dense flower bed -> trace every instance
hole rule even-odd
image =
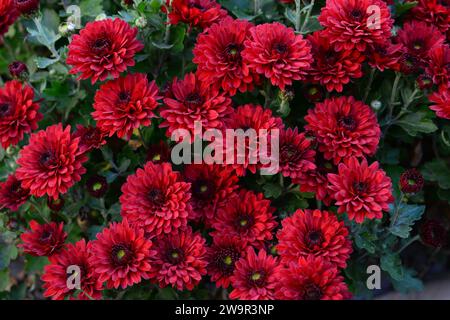
[[[103,299],[117,298],[144,299],[284,299],[293,300],[367,298],[391,290],[406,292],[423,289],[423,283],[449,269],[447,238],[450,213],[450,46],[450,4],[445,0],[320,0],[224,0],[72,1],[0,0],[0,298]],[[174,134],[183,130],[193,145],[197,140],[196,122],[205,130],[267,130],[270,141],[279,141],[279,154],[270,149],[270,157],[279,156],[279,168],[266,175],[267,164],[248,160],[264,148],[261,142],[245,148],[246,161],[230,163],[179,163],[174,160]],[[368,285],[369,270],[379,270],[380,282],[375,289]]]

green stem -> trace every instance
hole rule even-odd
[[[303,33],[306,26],[308,22],[314,6],[315,0],[311,0],[310,4],[309,4],[310,6],[306,14],[305,19],[300,30],[300,33]]]
[[[393,110],[395,103],[396,98],[398,93],[398,89],[400,81],[402,74],[398,72],[397,71],[393,86],[389,103],[388,108],[388,118],[391,119],[392,119]]]
[[[144,140],[144,136],[143,135],[142,130],[139,126],[138,132],[139,131],[140,140],[143,146],[147,151],[148,147],[148,146]]]
[[[269,108],[272,101],[272,86],[270,80],[267,80],[265,91],[265,98],[264,109]]]
[[[260,0],[254,0],[254,14],[255,16],[259,15],[260,9]]]
[[[300,31],[301,25],[300,27],[301,21],[301,0],[295,0],[296,9],[295,14],[296,19],[295,22],[295,29],[296,31]]]
[[[392,228],[395,224],[398,218],[399,214],[399,209],[402,202],[405,197],[403,193],[402,193],[398,203],[396,206],[394,215],[392,219],[390,224],[390,228]]]
[[[364,94],[363,101],[366,102],[368,97],[371,90],[371,89],[374,79],[376,71],[376,69],[374,68],[372,69],[371,70],[369,80]]]
[[[396,254],[400,254],[403,251],[413,243],[418,240],[420,239],[420,235],[416,235],[403,245],[396,253]]]

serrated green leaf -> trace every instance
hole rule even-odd
[[[359,234],[359,233],[355,234],[355,243],[358,248],[363,249],[372,254],[376,252],[376,246],[375,242],[377,239],[376,235],[373,234],[368,232],[364,232]]]
[[[423,289],[423,284],[421,280],[416,277],[415,278],[416,273],[414,270],[410,269],[405,269],[403,278],[400,280],[392,279],[392,284],[395,290],[405,294],[410,292],[413,291],[422,291]]]
[[[438,128],[428,116],[427,112],[413,112],[415,113],[410,113],[400,119],[395,124],[399,126],[404,130],[411,136],[416,136],[420,133],[431,133],[437,130]]]
[[[281,185],[273,183],[268,183],[263,186],[264,191],[264,195],[268,198],[272,198],[276,199],[277,198],[281,195],[282,191]]]
[[[421,205],[411,205],[403,203],[400,203],[397,209],[398,215],[394,225],[390,228],[390,232],[395,235],[402,238],[408,238],[413,226],[416,221],[420,220],[425,210],[425,206]],[[391,220],[395,214],[395,210],[391,210]]]
[[[402,280],[404,276],[404,270],[399,256],[395,254],[389,253],[391,254],[383,255],[380,259],[380,265],[381,269],[387,272],[393,279],[398,280]]]
[[[95,17],[102,13],[103,13],[103,0],[82,0],[80,3],[80,10],[82,15],[87,16]]]
[[[36,64],[39,69],[44,69],[53,64],[59,61],[59,58],[53,58],[40,57],[36,57],[35,60]]]
[[[445,161],[441,159],[436,159],[426,163],[421,171],[423,175],[426,180],[438,183],[440,188],[445,189],[450,189],[450,170],[447,165]]]

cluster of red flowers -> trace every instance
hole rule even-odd
[[[380,219],[393,201],[391,180],[376,162],[366,160],[376,153],[381,133],[375,112],[367,105],[351,96],[331,97],[316,103],[305,118],[305,133],[297,128],[286,128],[281,118],[275,116],[270,109],[252,103],[233,108],[231,96],[252,90],[266,82],[284,91],[296,81],[303,80],[339,92],[354,79],[362,77],[362,64],[366,61],[374,68],[416,73],[423,71],[439,89],[430,98],[438,116],[450,118],[449,68],[450,50],[444,39],[448,28],[448,8],[439,6],[438,1],[422,1],[414,10],[413,19],[405,24],[396,37],[391,37],[393,21],[386,3],[380,0],[328,0],[318,19],[324,28],[305,38],[278,22],[255,25],[245,20],[233,19],[214,0],[174,0],[165,8],[171,24],[184,23],[204,31],[198,36],[193,53],[197,71],[169,82],[163,93],[142,73],[120,75],[135,64],[134,55],[145,47],[138,37],[138,30],[119,18],[89,22],[69,43],[67,61],[71,73],[95,83],[105,81],[95,94],[92,116],[97,127],[78,126],[73,133],[70,126],[53,125],[34,133],[42,117],[32,89],[16,80],[8,82],[0,90],[0,141],[4,148],[19,143],[26,134],[31,134],[29,142],[20,152],[17,172],[0,185],[0,206],[16,211],[30,196],[47,197],[54,202],[82,178],[89,152],[104,145],[107,137],[130,138],[138,127],[152,125],[152,118],[162,117],[161,126],[169,137],[177,129],[194,130],[194,122],[200,121],[205,129],[280,129],[280,174],[298,184],[302,192],[314,192],[318,200],[338,206],[337,214],[324,210],[298,210],[280,222],[269,200],[262,194],[240,187],[238,176],[254,173],[264,165],[247,163],[227,166],[199,164],[185,166],[182,172],[175,171],[170,163],[168,146],[164,142],[150,147],[148,162],[122,185],[120,198],[122,221],[112,223],[96,236],[96,240],[67,244],[62,224],[52,222],[40,225],[32,220],[29,230],[21,236],[25,253],[50,257],[43,276],[45,296],[60,299],[68,297],[100,298],[102,288],[124,288],[148,279],[162,287],[171,286],[179,290],[192,290],[207,274],[218,287],[233,287],[229,297],[236,299],[342,299],[351,297],[340,273],[352,251],[348,230],[340,218],[345,212],[349,219],[361,223],[366,219]],[[82,291],[66,288],[67,266],[80,266]],[[107,181],[98,178],[88,183],[92,196],[101,197]],[[377,28],[371,27],[368,8],[375,3],[381,10]],[[10,14],[0,20],[0,35],[14,21],[15,16]],[[0,3],[0,13],[15,5],[12,0]],[[199,232],[199,225],[209,232]]]

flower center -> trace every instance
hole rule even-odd
[[[279,54],[283,54],[287,52],[288,48],[286,44],[282,43],[276,43],[273,48],[274,48],[275,51]]]
[[[240,231],[245,231],[249,229],[253,226],[254,222],[254,217],[248,214],[242,213],[237,216],[236,224],[236,228]]]
[[[414,42],[413,47],[413,49],[417,51],[421,50],[424,46],[424,44],[422,40],[416,40],[418,41]]]
[[[299,152],[295,146],[291,144],[286,144],[288,145],[283,145],[281,148],[281,158],[280,160],[284,162],[295,162],[301,158],[301,152]]]
[[[6,102],[2,103],[0,103],[0,114],[2,117],[7,116],[12,114],[13,109],[11,104]]]
[[[302,294],[302,298],[305,300],[320,300],[323,294],[322,293],[320,287],[313,283],[309,283],[304,286]]]
[[[168,250],[167,256],[167,260],[172,264],[177,264],[183,261],[184,257],[184,255],[183,251],[179,248],[170,248],[172,249]]]
[[[354,190],[359,194],[365,192],[367,189],[368,185],[364,182],[354,182],[353,185]]]
[[[99,38],[92,43],[91,47],[95,54],[105,54],[108,49],[110,48],[111,44],[110,40],[106,38]]]
[[[124,91],[123,91],[119,93],[118,98],[118,103],[121,104],[127,104],[129,103],[131,99],[131,95],[130,92]]]
[[[214,258],[215,263],[214,263],[216,267],[220,270],[220,272],[226,275],[230,275],[233,273],[234,269],[234,263],[240,258],[240,254],[233,248],[222,248],[216,255],[215,260]]]
[[[39,238],[40,240],[40,241],[44,242],[48,242],[51,238],[52,237],[52,233],[50,231],[46,230],[44,230]]]
[[[44,166],[45,167],[50,167],[56,164],[56,159],[52,152],[48,151],[46,152],[45,152],[41,155],[39,160],[40,164]]]
[[[240,45],[236,44],[230,44],[226,46],[225,51],[227,57],[230,63],[231,62],[236,62],[240,61],[241,56],[240,53],[242,51],[242,47]]]
[[[342,127],[350,131],[352,131],[356,129],[357,124],[354,118],[350,116],[343,116],[338,119],[338,124]]]
[[[256,287],[263,287],[266,282],[266,276],[264,271],[260,270],[250,273],[249,278],[250,283],[251,283]]]
[[[350,14],[351,14],[352,17],[356,20],[360,20],[363,16],[362,11],[359,9],[353,9]]]
[[[111,253],[111,257],[112,261],[115,266],[123,266],[128,264],[131,260],[132,256],[132,252],[128,246],[124,244],[117,244],[112,247]]]
[[[161,190],[157,189],[152,189],[147,193],[149,201],[150,199],[151,204],[158,208],[160,208],[164,203],[164,195]]]
[[[307,233],[305,241],[307,245],[309,248],[313,248],[322,244],[324,240],[323,233],[319,230],[312,230]]]
[[[205,200],[211,199],[214,193],[215,187],[214,189],[214,184],[210,181],[202,179],[199,179],[193,183],[193,194],[196,199]]]
[[[190,108],[195,107],[197,107],[203,104],[203,99],[197,92],[193,92],[188,95],[187,96],[185,100],[186,105]]]

